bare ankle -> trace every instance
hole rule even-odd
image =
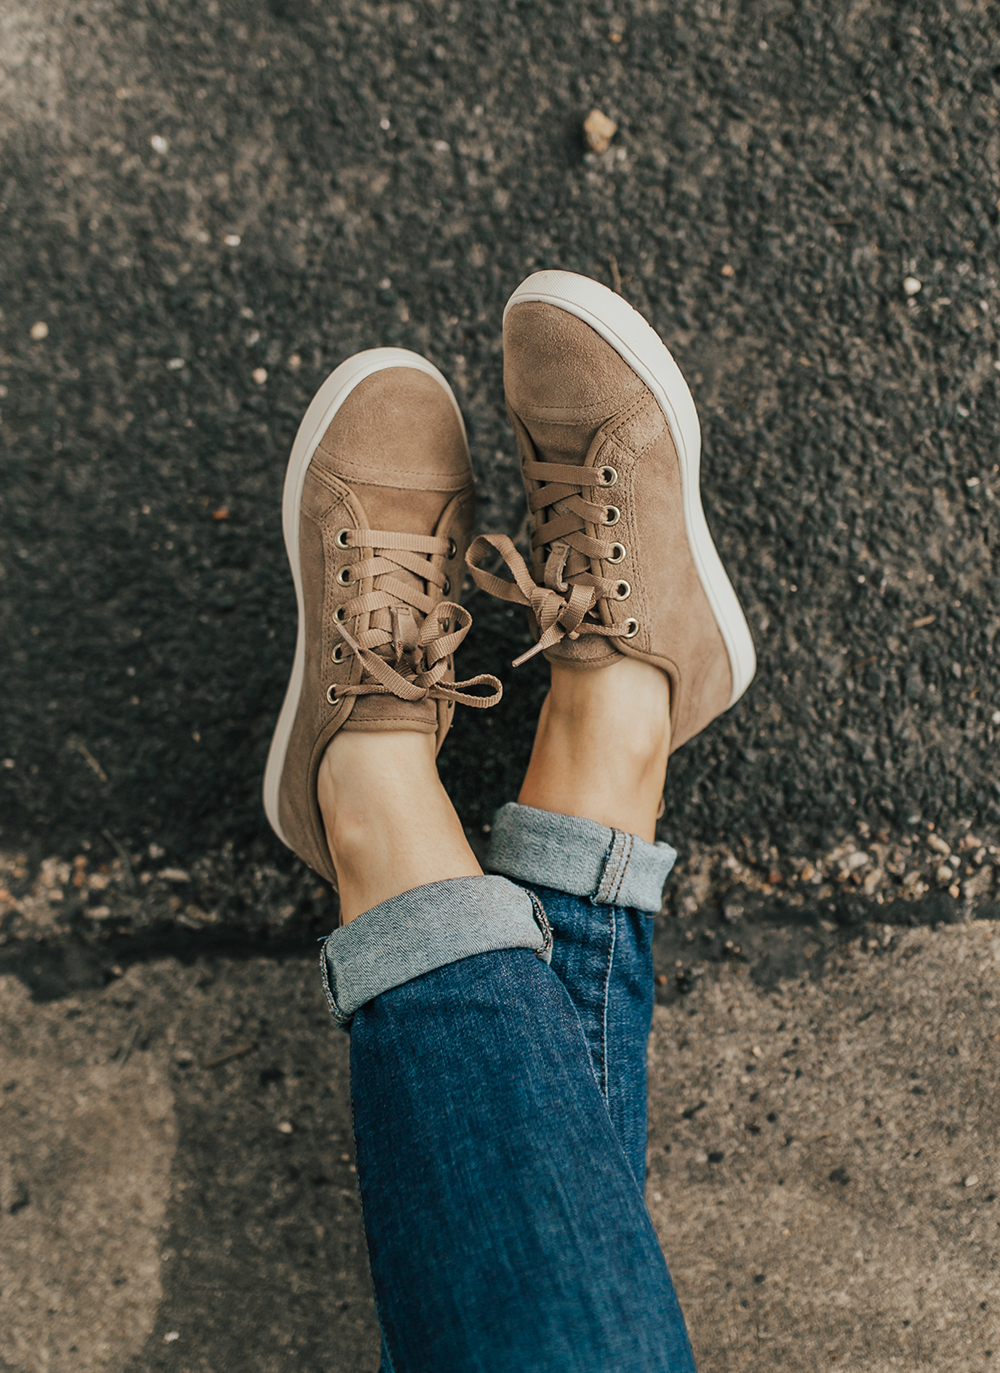
[[[318,779],[318,798],[340,891],[341,917],[345,923],[380,902],[434,881],[481,874],[456,814],[438,778],[435,761],[435,737],[410,731],[367,733],[340,731],[323,756]]]
[[[661,800],[670,742],[670,682],[659,669],[632,659],[623,659],[609,668],[582,670],[553,665],[552,686],[541,713],[532,757],[519,800],[523,804],[593,819],[652,841]]]

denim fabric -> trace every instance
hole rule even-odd
[[[551,934],[541,905],[522,888],[498,876],[475,876],[442,881],[414,889],[371,908],[331,934],[324,942],[321,965],[327,998],[335,1021],[346,1026],[361,1005],[386,991],[445,964],[477,954],[509,948],[529,948],[547,962],[551,955]]]
[[[652,951],[653,921],[637,911],[598,904],[546,888],[537,888],[535,894],[541,899],[553,929],[554,942],[551,966],[563,983],[579,1015],[593,1070],[615,1131],[639,1187],[644,1189],[647,1139],[647,1044],[654,1002]]]
[[[351,1032],[351,1077],[359,1179],[378,1314],[384,1335],[383,1373],[694,1373],[693,1358],[676,1296],[636,1178],[640,1157],[634,1119],[629,1131],[634,1158],[627,1159],[596,1075],[593,1037],[578,1008],[596,1002],[582,983],[575,999],[556,970],[522,948],[464,958],[386,992],[359,1008]],[[575,914],[565,910],[567,928],[608,912],[578,899]],[[583,939],[580,966],[598,964],[590,939]],[[626,1058],[633,1065],[645,1056],[645,1038],[637,1038]],[[609,1086],[622,1075],[608,1071]]]
[[[497,877],[459,879],[418,889],[364,914],[326,941],[323,962],[332,1009],[342,1022],[351,1018],[351,1079],[359,1178],[377,1308],[383,1334],[381,1373],[695,1373],[683,1317],[643,1198],[646,1139],[646,1044],[653,1005],[652,921],[612,900],[615,890],[658,910],[662,882],[674,861],[674,852],[586,821],[513,806],[499,812],[493,862],[528,888]]]
[[[530,885],[542,885],[579,896],[589,896],[601,904],[618,905],[656,914],[660,908],[664,883],[676,860],[676,851],[663,841],[652,845],[638,837],[584,819],[509,803],[500,808],[495,815],[486,863],[488,870]]]

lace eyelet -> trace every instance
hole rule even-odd
[[[626,632],[624,637],[630,639],[636,636],[639,631],[639,622],[635,619],[628,619],[625,624],[625,628]]]
[[[615,525],[619,522],[621,515],[620,510],[616,507],[608,505],[605,509],[605,515],[602,523],[606,526],[611,526]]]
[[[329,704],[334,705],[338,704],[338,699],[336,695],[336,684],[331,684],[326,693],[326,698]]]
[[[457,546],[454,539],[449,538],[448,543],[446,557],[448,561],[454,560],[457,555]]]
[[[344,660],[344,652],[343,645],[337,643],[332,650],[331,655],[332,661],[336,664],[342,664]]]
[[[333,617],[336,623],[343,623],[347,618],[345,609],[343,605],[339,605],[335,608]]]
[[[610,553],[606,555],[605,561],[611,564],[617,564],[623,561],[626,557],[627,551],[624,545],[616,542],[612,545]]]
[[[336,575],[336,580],[339,585],[346,586],[350,584],[351,580],[350,566],[348,565],[339,569]]]
[[[627,581],[623,580],[616,584],[614,595],[616,600],[623,601],[628,599],[631,594],[631,586]]]
[[[340,549],[347,549],[350,545],[345,541],[350,531],[344,527],[336,533],[334,540],[335,546]]]
[[[618,480],[618,473],[612,466],[603,466],[598,469],[599,484],[603,487],[610,487],[615,485]]]
[[[446,575],[442,588],[442,592],[444,596],[449,595],[451,590],[451,580]]]

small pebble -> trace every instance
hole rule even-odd
[[[292,370],[297,370],[301,367],[302,361],[301,356],[294,352],[288,359],[288,367]]]
[[[164,1342],[171,1343],[179,1339],[179,1331],[169,1331],[164,1336]]]
[[[252,374],[252,378],[255,383],[262,386],[267,380],[268,374],[266,369],[262,367],[254,369]]]
[[[935,833],[930,833],[927,838],[928,846],[936,852],[946,857],[950,857],[951,853],[951,849],[947,842]]]
[[[224,236],[224,242],[226,246],[233,247],[241,246],[241,237],[239,234],[231,233]]]
[[[391,127],[389,118],[384,118],[380,120],[379,127],[384,131],[388,131]]]
[[[597,153],[603,153],[610,145],[612,139],[617,131],[617,124],[597,109],[592,109],[583,123],[583,129],[586,141],[591,150]]]
[[[914,296],[922,290],[922,282],[915,277],[909,276],[903,280],[903,289],[906,296],[910,297]]]
[[[35,341],[41,341],[47,338],[49,333],[49,327],[47,323],[43,321],[38,321],[31,326],[30,333],[31,339]]]
[[[288,1135],[293,1132],[293,1127],[290,1121],[282,1121],[278,1123],[277,1130],[283,1134]]]
[[[735,269],[732,265],[727,263],[721,269],[721,275],[726,278],[733,278],[735,275]]]
[[[150,138],[150,144],[154,151],[160,154],[165,154],[169,147],[168,140],[160,135],[156,134]]]
[[[176,357],[169,360],[166,365],[168,370],[176,371],[181,369],[185,366],[184,358]]]
[[[979,1182],[978,1175],[972,1174],[964,1178],[964,1186],[967,1188],[972,1188],[978,1185]]]
[[[998,711],[994,711],[991,717],[991,722],[996,725],[1000,725],[1000,710],[996,710]]]
[[[943,885],[947,885],[951,883],[954,875],[952,869],[944,863],[936,870],[936,880]]]

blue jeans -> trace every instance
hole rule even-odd
[[[488,863],[495,875],[436,883],[379,905],[334,933],[324,944],[324,980],[334,1017],[351,1030],[352,1093],[359,1176],[386,1373],[691,1373],[694,1363],[682,1316],[643,1197],[646,1139],[646,1045],[652,1010],[651,920],[675,852],[583,820],[507,805],[498,814]]]

